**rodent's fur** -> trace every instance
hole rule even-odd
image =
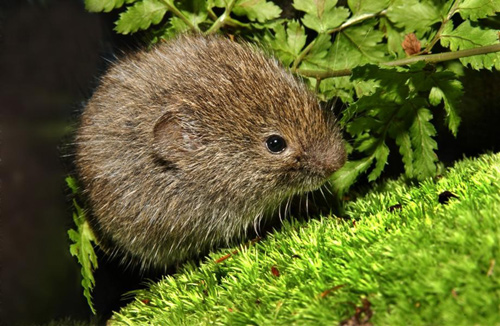
[[[107,247],[144,268],[163,268],[204,252],[213,247],[229,243],[244,236],[248,227],[258,223],[262,217],[273,212],[291,195],[316,189],[336,170],[344,164],[346,155],[333,113],[321,109],[314,95],[275,61],[248,44],[240,44],[221,37],[184,36],[154,47],[151,51],[141,51],[125,57],[111,66],[84,110],[76,139],[77,146],[76,161],[79,176],[90,204],[95,231]],[[282,135],[288,147],[281,153],[271,153],[266,146],[266,139],[273,134]]]

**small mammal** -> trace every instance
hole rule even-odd
[[[221,37],[183,36],[145,51],[141,51],[123,58],[111,66],[84,110],[76,138],[76,166],[93,217],[91,224],[106,248],[144,268],[163,268],[243,237],[249,227],[258,224],[260,219],[276,210],[283,201],[292,195],[319,188],[330,175],[344,164],[346,155],[340,133],[332,113],[322,109],[312,93],[274,60],[248,44],[240,44]]]

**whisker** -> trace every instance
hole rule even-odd
[[[328,200],[326,196],[324,190],[323,192],[323,187],[320,187],[319,190],[322,195],[323,199],[327,202],[328,202]]]
[[[278,210],[278,214],[280,221],[280,223],[283,223],[283,219],[281,214],[282,210],[282,203],[280,203]]]
[[[291,197],[288,197],[287,200],[285,207],[285,213],[284,211],[285,218],[286,218],[289,212],[289,207],[291,199]]]
[[[306,197],[306,215],[309,215],[309,193]]]
[[[333,192],[332,191],[328,185],[325,185],[321,187],[323,188],[332,196],[333,196]]]

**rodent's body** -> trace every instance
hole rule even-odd
[[[258,223],[263,216],[276,210],[281,202],[291,195],[318,188],[333,171],[341,167],[346,158],[341,138],[331,113],[322,110],[313,95],[278,64],[250,46],[215,37],[207,38],[185,36],[158,46],[149,51],[141,51],[119,61],[110,68],[85,109],[77,136],[76,160],[79,176],[89,200],[96,230],[116,252],[146,267],[164,267],[244,236],[248,227]]]

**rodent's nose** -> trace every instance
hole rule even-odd
[[[329,177],[338,170],[345,164],[347,156],[344,146],[340,143],[339,145],[324,151],[316,151],[310,154],[309,159],[309,165],[313,173],[322,175],[325,179]]]

